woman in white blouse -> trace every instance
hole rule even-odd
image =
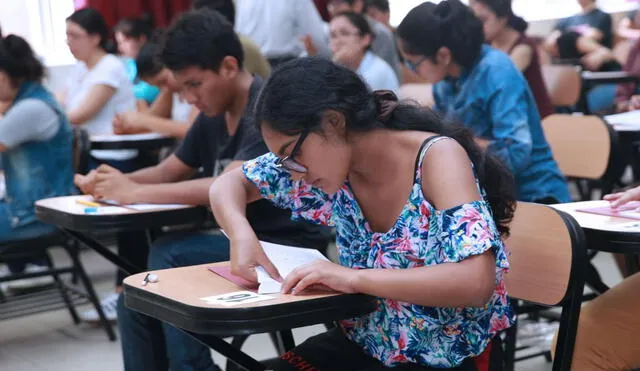
[[[117,114],[129,111],[135,110],[136,102],[132,85],[127,75],[125,67],[121,60],[112,54],[108,54],[105,48],[108,40],[108,28],[103,17],[96,9],[86,8],[74,12],[67,20],[67,38],[70,51],[79,62],[71,73],[61,97],[70,121],[73,125],[81,125],[86,128],[90,135],[107,134],[113,134],[112,121]],[[92,151],[92,156],[100,160],[112,160],[121,161],[133,158],[137,155],[129,151]]]
[[[399,81],[392,67],[386,62],[370,50],[373,39],[373,35],[368,22],[360,13],[346,12],[337,15],[330,21],[330,47],[333,53],[333,61],[346,67],[358,73],[371,90],[390,90],[397,93],[399,88]]]

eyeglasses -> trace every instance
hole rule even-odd
[[[331,32],[330,35],[330,39],[345,38],[352,37],[363,36],[362,33],[358,32],[338,31],[340,32]]]
[[[425,56],[425,57],[420,58],[419,60],[414,63],[409,60],[405,60],[404,62],[407,68],[416,73],[418,72],[417,70],[419,67],[428,57]]]
[[[302,165],[295,161],[295,157],[298,153],[302,144],[308,135],[310,130],[304,130],[295,144],[289,156],[287,156],[278,160],[276,166],[286,169],[286,170],[304,174],[308,172],[307,166]]]

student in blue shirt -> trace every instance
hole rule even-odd
[[[434,85],[435,109],[452,121],[459,121],[471,130],[482,147],[499,157],[514,175],[517,183],[519,200],[544,203],[565,202],[570,200],[567,184],[554,159],[541,127],[541,120],[532,94],[523,76],[505,53],[484,44],[483,25],[464,4],[457,0],[445,0],[438,4],[424,3],[413,9],[405,18],[397,29],[400,48],[408,67]]]
[[[153,21],[149,15],[144,15],[139,18],[124,18],[114,27],[114,31],[116,42],[118,46],[118,51],[123,58],[129,78],[133,84],[134,95],[138,101],[147,107],[154,101],[160,92],[158,88],[143,81],[139,78],[137,68],[135,61],[142,47],[151,40],[154,30]]]

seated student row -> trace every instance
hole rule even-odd
[[[162,53],[163,62],[169,67],[185,89],[187,99],[198,103],[203,114],[210,113],[215,101],[226,102],[232,98],[211,94],[212,90],[228,77],[237,75],[240,83],[247,74],[240,71],[232,73],[227,70],[242,61],[236,49],[227,49],[238,42],[231,40],[235,34],[224,27],[216,17],[205,13],[184,15],[169,32],[167,43]],[[152,337],[148,334],[161,332],[159,325],[148,317],[120,308],[120,323],[126,364],[151,364],[153,352],[165,346],[164,342],[151,339],[165,339],[170,363],[181,362],[190,355],[194,357],[190,364],[210,364],[208,352],[196,343],[183,336],[177,345],[173,339],[180,333],[165,324],[163,336]],[[111,169],[103,169],[86,177],[78,177],[78,184],[86,191],[101,197],[113,198],[120,201],[165,202],[170,194],[172,202],[202,203],[202,192],[212,183],[211,179],[190,182],[188,196],[193,198],[178,199],[178,195],[186,197],[184,185],[135,185],[130,182],[140,182],[143,174],[151,174],[158,169],[145,170],[125,176]],[[173,241],[165,245],[174,247],[158,247],[151,250],[150,268],[173,266],[224,259],[227,253],[223,245],[224,237],[211,237],[219,248],[213,249],[210,244],[204,245],[203,251],[190,252],[180,243]],[[159,168],[171,163],[191,165],[190,157],[185,154],[191,142],[188,136],[181,149],[173,156],[163,162]],[[219,47],[208,53],[194,53],[200,43],[208,43],[218,40]],[[455,2],[451,7],[465,18],[470,13],[466,7],[458,8]],[[303,109],[292,100],[287,100],[294,110]],[[167,359],[160,359],[159,369],[165,366]],[[190,133],[195,133],[199,126],[196,122]],[[139,195],[130,189],[145,189]],[[202,141],[207,135],[193,134]],[[212,39],[201,38],[201,34],[208,34]],[[237,91],[230,87],[221,91]],[[226,36],[214,38],[219,32]],[[479,37],[478,51],[483,43]],[[194,67],[202,65],[212,66],[208,68]],[[210,147],[206,141],[201,147]],[[216,143],[213,137],[206,140]],[[214,161],[206,166],[213,167]],[[228,120],[234,116],[227,114]],[[210,158],[209,154],[200,158]],[[183,31],[189,28],[190,34]],[[434,9],[426,8],[430,13]],[[255,221],[251,225],[256,229]],[[209,256],[215,253],[220,255]]]
[[[116,27],[116,38],[120,48],[129,58],[136,56],[136,87],[131,84],[131,75],[120,60],[105,50],[108,31],[105,20],[96,9],[86,8],[77,11],[70,16],[67,23],[70,50],[79,61],[61,97],[67,102],[72,123],[83,126],[92,134],[127,134],[151,131],[183,139],[198,113],[197,108],[180,98],[173,78],[157,59],[158,45],[149,41],[149,30],[141,31],[140,20],[123,20]],[[155,163],[156,157],[134,151],[92,151],[91,169],[103,163],[126,173]],[[146,234],[140,231],[118,233],[118,250],[121,256],[139,266],[145,266],[148,253],[148,245]],[[139,87],[141,81],[161,90],[146,112],[135,111],[137,94],[142,94],[146,90]],[[266,74],[270,72],[267,63],[250,40],[243,39],[242,46],[250,56],[250,64],[258,73]],[[102,301],[102,306],[109,319],[116,320],[115,308],[117,296],[124,274],[119,270],[116,279],[116,294],[107,295]],[[226,2],[198,1],[194,5],[200,7],[213,7],[224,12],[224,16],[232,20],[234,16],[233,7],[228,7]],[[98,317],[95,309],[82,314],[85,321],[96,321]],[[77,117],[77,122],[72,121]]]
[[[416,61],[416,63],[417,63],[417,62]]]

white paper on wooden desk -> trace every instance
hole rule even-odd
[[[265,253],[269,259],[274,265],[283,279],[296,268],[303,265],[319,260],[330,261],[317,250],[313,249],[289,246],[262,241],[259,241]],[[258,291],[259,294],[264,294],[279,293],[281,289],[281,283],[274,279],[261,267],[257,267],[256,270],[259,286]],[[228,237],[223,229],[221,231],[224,235]]]
[[[156,139],[164,138],[167,136],[157,133],[141,133],[139,134],[134,134],[118,135],[114,134],[108,135],[92,135],[90,139],[93,141],[110,142],[133,141],[151,140]]]
[[[260,241],[264,251],[267,256],[275,266],[283,279],[296,268],[303,265],[311,263],[318,260],[328,261],[328,259],[318,251],[314,249],[295,247],[283,245]],[[277,293],[281,290],[281,283],[270,277],[262,267],[258,267],[256,270],[258,277],[259,286],[258,293],[262,294]]]

